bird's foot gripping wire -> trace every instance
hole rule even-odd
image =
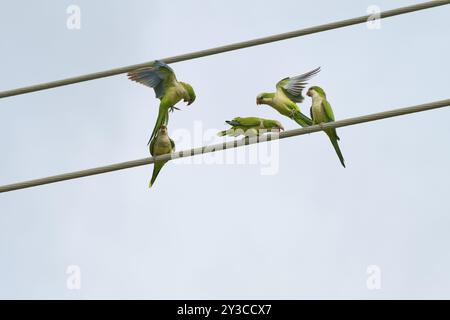
[[[320,122],[319,124],[318,122],[318,125],[322,131],[325,131],[325,126],[324,128],[325,123],[324,122]]]
[[[169,111],[172,112],[174,112],[176,110],[180,110],[180,109],[174,106],[170,106],[172,107],[169,107]]]

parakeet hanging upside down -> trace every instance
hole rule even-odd
[[[312,98],[312,105],[310,109],[311,117],[313,121],[313,124],[317,124],[335,121],[335,119],[332,108],[326,98],[326,94],[323,89],[317,86],[312,86],[314,87],[309,88],[306,94]],[[343,167],[345,167],[344,159],[339,146],[338,142],[340,139],[337,133],[335,128],[334,128],[324,130],[328,136],[336,152]]]
[[[262,93],[257,96],[256,102],[258,105],[263,104],[269,105],[283,115],[292,119],[298,123],[302,127],[308,126],[312,124],[312,120],[302,113],[300,109],[296,103],[301,103],[304,99],[302,91],[307,85],[306,81],[313,77],[320,71],[320,67],[315,69],[301,75],[289,78],[289,77],[280,80],[276,85],[276,92],[272,93]]]
[[[174,142],[168,135],[167,127],[162,124],[155,138],[151,141],[149,149],[151,155],[155,157],[165,154],[171,153],[175,151],[175,146]],[[164,165],[168,161],[161,161],[157,160],[159,161],[155,161],[151,180],[149,184],[149,189],[153,185],[160,171]]]
[[[160,99],[159,113],[152,133],[149,142],[153,139],[162,125],[168,125],[168,112],[177,109],[175,106],[181,99],[189,105],[195,101],[196,97],[195,93],[191,85],[177,80],[176,76],[172,68],[163,62],[161,61],[155,61],[154,66],[139,69],[129,72],[128,75],[129,79],[150,87],[154,89],[157,98]]]
[[[217,134],[220,136],[226,136],[224,135],[233,136],[237,136],[241,135],[250,136],[255,136],[265,132],[269,132],[273,130],[277,130],[279,132],[284,129],[284,128],[279,121],[269,119],[265,119],[256,117],[237,117],[230,121],[225,122],[233,127],[229,129],[222,131]]]

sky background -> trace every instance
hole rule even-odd
[[[204,165],[167,163],[151,191],[147,186],[153,167],[142,167],[7,193],[0,195],[0,298],[59,298],[66,299],[129,298],[267,298],[299,299],[308,298],[450,298],[450,204],[448,200],[450,169],[450,109],[432,111],[338,129],[347,166],[343,170],[326,136],[320,133],[286,139],[279,143],[279,172],[274,175],[261,175],[261,165]],[[1,90],[5,90],[152,60],[367,14],[367,6],[376,5],[383,10],[414,4],[421,1],[358,0],[326,1],[234,1],[3,1],[0,13]],[[450,5],[382,20],[380,30],[371,30],[364,24],[172,65],[179,79],[193,84],[197,94],[196,102],[171,116],[169,132],[181,129],[193,131],[196,120],[206,129],[225,129],[224,120],[237,116],[258,116],[280,120],[287,129],[298,128],[295,122],[283,117],[267,106],[256,107],[255,98],[260,91],[272,91],[278,80],[321,66],[323,71],[309,83],[324,87],[337,119],[340,119],[449,98]],[[146,142],[156,119],[158,102],[149,88],[128,81],[125,75],[112,77],[0,100],[0,185],[149,156]],[[81,30],[68,30],[66,9],[71,3],[81,7]],[[81,267],[81,290],[68,290],[66,269],[70,264]],[[372,264],[381,268],[381,290],[368,290],[366,268]],[[308,97],[300,107],[307,113],[311,102]]]

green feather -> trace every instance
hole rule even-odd
[[[167,105],[163,99],[160,104],[158,115],[157,119],[148,144],[154,139],[157,133],[162,125],[166,125],[168,124],[169,116],[169,107],[171,107]]]
[[[312,124],[312,120],[301,112],[295,112],[293,118],[293,120],[297,122],[300,126],[304,127],[311,126]]]
[[[339,137],[338,137],[335,129],[328,129],[325,131],[329,138],[342,165],[345,169],[345,161],[341,151],[338,143]]]
[[[188,93],[189,97],[188,101],[190,102],[188,103],[193,103],[195,101],[196,97],[196,96],[195,92],[193,88],[190,84],[183,82],[180,81],[181,85],[185,88]]]
[[[154,164],[153,172],[151,180],[149,183],[149,187],[150,189],[153,185],[159,173],[164,165],[167,161],[156,161]]]
[[[170,153],[175,151],[175,144],[173,140],[167,135],[167,132],[159,131],[155,138],[151,140],[149,148],[150,153],[154,158],[161,155]],[[152,177],[149,183],[149,189],[153,185],[160,171],[164,165],[168,160],[163,161],[155,161],[153,171]],[[167,145],[167,139],[169,140],[170,146]]]

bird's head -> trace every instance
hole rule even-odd
[[[279,121],[275,121],[275,126],[273,126],[277,129],[279,130],[277,131],[283,131],[285,130],[281,123]]]
[[[259,93],[261,94],[257,95],[256,100],[256,104],[258,105],[265,104],[267,103],[266,99],[268,98],[268,94],[266,93]]]
[[[278,130],[280,132],[285,130],[283,126],[279,121],[275,120],[265,120],[264,126],[269,129],[272,130]]]
[[[181,83],[185,89],[187,93],[187,94],[184,98],[184,102],[187,102],[187,105],[191,105],[195,100],[196,99],[196,95],[194,90],[192,86],[191,85],[187,83],[181,82]]]
[[[166,135],[168,133],[167,126],[165,125],[161,125],[160,130],[159,128],[159,133],[163,135]]]
[[[320,96],[322,98],[326,98],[326,94],[324,90],[321,87],[315,86],[311,87],[310,87],[307,92],[307,96],[312,97],[314,97],[316,95]]]

